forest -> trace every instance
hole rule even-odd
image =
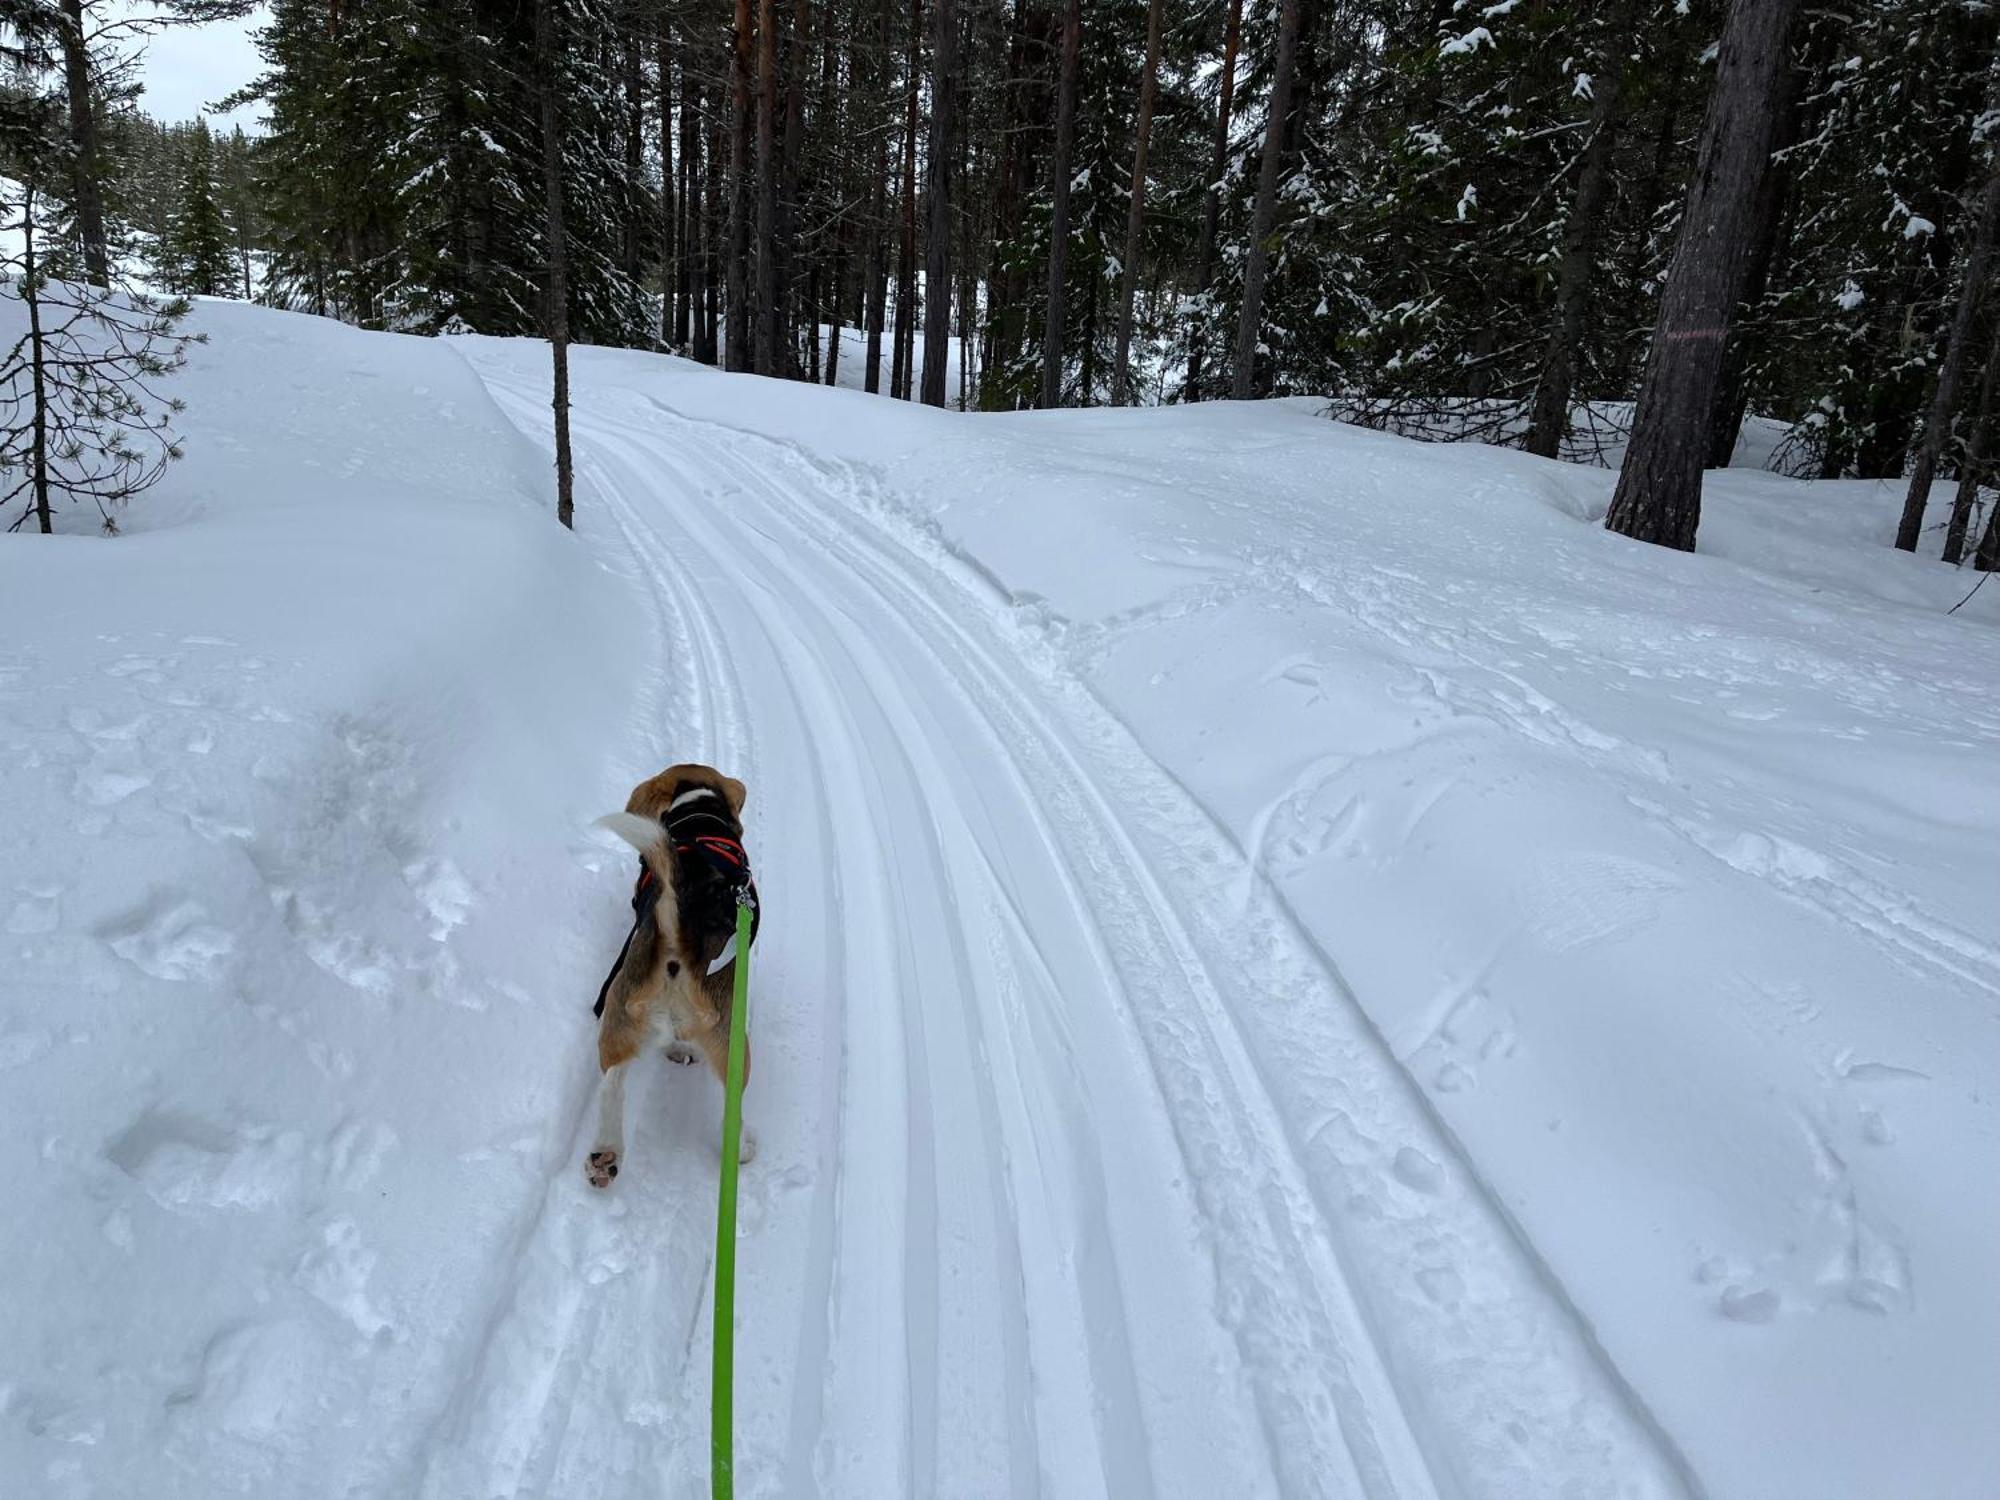
[[[121,255],[169,291],[249,297],[378,329],[519,334],[674,352],[734,370],[830,384],[859,352],[868,391],[989,410],[1292,395],[1325,397],[1331,415],[1417,437],[1495,441],[1588,461],[1624,451],[1654,348],[1683,353],[1690,329],[1662,338],[1682,238],[1717,249],[1709,275],[1714,367],[1671,403],[1675,450],[1726,464],[1749,412],[1786,425],[1771,464],[1792,476],[1911,481],[1898,544],[1993,565],[2000,535],[1975,536],[2000,402],[1991,246],[2000,199],[1991,130],[2000,102],[2000,13],[1969,0],[1764,0],[1731,8],[1713,0],[753,0],[275,0],[256,36],[265,71],[221,106],[254,105],[264,125],[252,135],[145,117],[108,0],[14,0],[82,56],[50,73],[68,148],[50,186],[68,261],[95,276]],[[252,11],[242,0],[181,0],[157,25]],[[1955,486],[1940,518],[1923,504],[1941,478]]]

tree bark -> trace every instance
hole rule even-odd
[[[72,205],[84,259],[86,279],[96,285],[109,287],[108,245],[103,206],[103,178],[99,136],[83,0],[61,0],[61,24],[57,27],[63,58],[72,154]]]
[[[1779,156],[1798,143],[1806,80],[1833,61],[1824,44],[1838,37],[1830,28],[1821,33],[1822,47],[1786,71],[1781,81],[1772,159],[1759,194],[1750,260],[1742,302],[1745,311],[1754,311],[1765,299],[1773,269],[1790,238],[1791,170]],[[1750,355],[1757,328],[1754,323],[1729,343],[1708,442],[1707,467],[1727,469],[1733,457],[1750,401]]]
[[[1799,0],[1734,0],[1725,26],[1713,92],[1703,127],[1696,167],[1636,405],[1632,436],[1605,525],[1618,534],[1690,552],[1695,545],[1700,516],[1701,478],[1730,329],[1746,284],[1755,209],[1777,128],[1773,104],[1785,67]]]
[[[45,338],[41,320],[40,287],[35,239],[37,194],[31,180],[23,189],[22,246],[22,274],[18,290],[28,313],[29,331],[27,345],[31,377],[33,434],[31,439],[30,466],[35,512],[41,534],[53,534],[49,479],[47,437],[49,422],[46,376]]]
[[[1958,391],[1981,299],[1986,288],[1996,223],[2000,215],[2000,156],[1993,158],[1975,208],[1976,226],[1923,436],[1912,471],[1895,542],[1896,548],[1914,553],[1919,540],[1929,492],[1955,417]]]
[[[870,202],[864,231],[863,274],[863,320],[866,326],[863,388],[869,393],[880,392],[882,339],[885,324],[888,274],[887,253],[887,182],[890,162],[888,140],[890,101],[887,60],[890,43],[890,0],[876,0],[877,44],[867,55],[869,83],[867,98],[876,141],[874,168],[869,181]]]
[[[920,398],[925,405],[944,406],[950,345],[951,282],[950,275],[952,216],[951,193],[957,22],[955,0],[936,0],[933,13],[932,104],[926,191],[928,216],[925,268],[925,337]]]
[[[1978,492],[1987,466],[1986,457],[1991,447],[1997,406],[2000,402],[2000,328],[2000,319],[1996,319],[1989,341],[1979,392],[1977,414],[1960,460],[1958,482],[1944,543],[1942,561],[1955,567],[1963,560],[1965,545]]]
[[[727,369],[740,372],[752,369],[753,353],[750,309],[751,147],[753,104],[753,56],[754,38],[751,0],[735,0],[732,46],[731,89],[732,136],[730,166],[728,235],[725,253],[724,357]]]
[[[916,139],[918,127],[922,0],[911,0],[906,73],[906,112],[904,138],[901,213],[901,235],[898,252],[897,289],[891,395],[898,399],[910,399],[912,386],[916,300]]]
[[[644,160],[644,105],[642,49],[636,16],[625,24],[620,42],[620,84],[624,107],[624,172],[621,189],[624,222],[620,250],[620,267],[636,296],[640,284],[643,252],[642,215]]]
[[[1163,0],[1149,0],[1147,40],[1135,134],[1134,162],[1130,184],[1128,220],[1123,263],[1111,398],[1113,405],[1124,405],[1130,402],[1130,348],[1133,329],[1134,306],[1142,249],[1148,148],[1154,110],[1162,25]]]
[[[557,512],[561,525],[573,528],[573,475],[569,423],[569,411],[567,243],[564,197],[564,152],[558,55],[553,8],[560,0],[535,0],[535,45],[543,153],[547,255],[547,323],[552,352],[552,397],[558,493]]]
[[[788,376],[796,372],[797,362],[796,314],[799,187],[805,132],[805,67],[811,48],[811,15],[809,0],[795,0],[787,64],[787,92],[777,230],[778,291],[774,316],[774,336],[779,366],[771,373]],[[812,271],[813,292],[809,300],[814,373],[816,379],[819,313],[817,289],[821,267],[816,257]]]
[[[999,387],[990,388],[985,377],[1012,361],[1024,330],[1025,316],[1017,290],[1017,271],[1006,256],[1004,228],[1017,222],[1023,152],[1020,143],[1025,113],[1027,30],[1026,0],[1014,0],[1000,114],[1002,128],[995,215],[988,274],[989,304],[982,340],[980,408],[991,409],[999,404]]]
[[[1277,186],[1281,170],[1298,38],[1300,0],[1283,0],[1277,53],[1254,213],[1253,234],[1246,266],[1233,377],[1233,394],[1236,399],[1250,399],[1256,392],[1256,357],[1261,320],[1261,302],[1270,256],[1269,241],[1275,227]]]
[[[1558,457],[1568,431],[1577,356],[1585,335],[1585,323],[1590,307],[1599,219],[1609,194],[1611,158],[1620,115],[1622,72],[1629,40],[1614,17],[1612,34],[1602,53],[1602,65],[1595,79],[1589,138],[1582,157],[1574,202],[1566,225],[1553,320],[1532,402],[1524,451],[1551,459]]]
[[[2000,571],[2000,502],[1996,502],[1989,514],[1982,538],[1974,558],[1974,569],[1984,572]]]
[[[756,147],[758,195],[757,204],[756,285],[754,308],[754,370],[766,376],[779,375],[777,348],[778,294],[776,217],[778,190],[778,163],[775,150],[777,25],[774,0],[758,0]]]
[[[684,45],[681,63],[679,168],[681,180],[680,204],[679,271],[674,317],[673,339],[680,349],[695,352],[693,327],[703,300],[701,261],[697,245],[702,197],[698,172],[699,148],[698,122],[700,89],[698,70],[689,67]]]
[[[1240,37],[1243,0],[1229,0],[1209,185],[1206,195],[1196,291],[1199,306],[1190,333],[1189,362],[1183,400],[1201,400],[1202,370],[1213,311],[1207,304],[1215,272],[1221,196],[1220,182],[1227,164],[1235,76]]]
[[[1080,0],[1066,0],[1058,104],[1057,138],[1051,165],[1052,209],[1047,301],[1043,344],[1040,404],[1045,410],[1061,406],[1066,302],[1066,266],[1069,232],[1069,205],[1079,76],[1081,25]]]
[[[663,7],[657,23],[657,101],[659,118],[658,143],[662,173],[659,259],[661,296],[660,344],[670,347],[674,345],[680,289],[677,274],[677,229],[676,156],[674,148],[675,121],[672,97],[672,7]]]

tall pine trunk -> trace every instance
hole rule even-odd
[[[756,146],[758,195],[757,204],[756,286],[754,309],[754,368],[760,375],[780,375],[777,350],[778,291],[776,218],[779,164],[776,156],[775,125],[777,101],[777,32],[774,0],[759,0],[758,14]]]
[[[922,0],[911,0],[906,65],[906,110],[904,132],[900,226],[891,395],[898,399],[908,399],[912,396],[916,293],[916,142],[919,112]]]
[[[1987,457],[1992,445],[1996,408],[2000,403],[2000,328],[2000,319],[1994,319],[1979,391],[1976,416],[1960,459],[1958,481],[1941,556],[1943,562],[1956,566],[1963,560],[1964,550],[1978,492],[1988,466]]]
[[[753,359],[750,269],[753,85],[753,56],[754,38],[751,0],[735,0],[732,44],[731,101],[732,134],[730,164],[728,241],[725,250],[724,356],[727,369],[738,372],[751,370]]]
[[[70,131],[72,208],[83,254],[86,280],[100,286],[109,286],[108,245],[103,206],[103,168],[83,0],[61,0],[61,21],[57,28],[63,59]]]
[[[1801,128],[1806,82],[1831,62],[1829,42],[1837,42],[1839,34],[1824,28],[1814,51],[1784,72],[1778,92],[1777,124],[1771,164],[1764,177],[1755,216],[1750,261],[1742,303],[1745,314],[1753,317],[1767,295],[1773,273],[1791,239],[1791,169],[1782,155],[1797,144]],[[1759,329],[1753,321],[1729,344],[1708,441],[1707,467],[1721,470],[1730,466],[1751,398],[1751,357]]]
[[[805,67],[811,51],[811,13],[808,0],[795,0],[787,62],[787,90],[778,211],[778,291],[774,322],[774,338],[780,366],[771,373],[789,376],[796,370],[796,297],[798,282],[798,229],[801,163],[805,140]],[[816,256],[812,272],[813,289],[808,307],[813,345],[813,377],[817,379],[818,303],[819,264]]]
[[[623,172],[620,188],[623,229],[620,246],[620,268],[635,297],[640,287],[643,250],[644,97],[641,41],[635,16],[624,26],[620,44],[620,83],[623,107]]]
[[[1253,231],[1247,259],[1236,347],[1236,365],[1233,376],[1233,394],[1236,399],[1249,399],[1256,393],[1256,357],[1262,322],[1261,301],[1270,258],[1270,240],[1275,228],[1277,191],[1281,171],[1300,23],[1300,0],[1283,0],[1277,51],[1253,221]]]
[[[1000,114],[1002,128],[997,192],[988,276],[989,304],[982,342],[980,405],[984,410],[999,405],[999,386],[988,386],[992,372],[1012,363],[1024,332],[1025,313],[1016,290],[1019,278],[1007,254],[1006,230],[1017,222],[1023,149],[1019,145],[1025,114],[1027,27],[1026,0],[1014,0]]]
[[[679,269],[673,331],[675,345],[699,358],[699,350],[695,347],[694,326],[703,299],[701,263],[698,247],[701,204],[698,119],[700,92],[698,69],[689,67],[684,42],[680,68],[680,134]]]
[[[1205,197],[1204,214],[1196,287],[1199,308],[1190,333],[1189,362],[1183,400],[1202,400],[1203,363],[1213,321],[1213,310],[1208,304],[1215,275],[1221,199],[1220,181],[1227,165],[1235,77],[1240,38],[1243,0],[1229,0],[1209,184]]]
[[[1040,404],[1045,410],[1061,406],[1064,357],[1069,207],[1080,64],[1081,18],[1080,0],[1067,0],[1064,21],[1058,101],[1057,137],[1051,165],[1052,204],[1047,297],[1042,358]]]
[[[1725,26],[1714,88],[1702,132],[1697,163],[1640,388],[1631,439],[1605,525],[1623,535],[1689,552],[1695,545],[1700,516],[1701,482],[1727,343],[1747,281],[1758,198],[1777,131],[1776,106],[1799,0],[1734,0]]]
[[[553,10],[560,0],[535,0],[535,56],[542,134],[547,252],[547,323],[552,352],[552,399],[558,491],[558,520],[566,527],[573,527],[573,478],[569,420],[569,334],[566,225],[564,195],[564,152],[558,48]]]
[[[1989,160],[1987,176],[1976,201],[1974,237],[1965,263],[1952,323],[1920,445],[1919,444],[1894,545],[1901,550],[1914,552],[1919,541],[1927,499],[1956,414],[1958,394],[1980,304],[1986,288],[1997,220],[2000,220],[2000,153]],[[1996,98],[1989,92],[1989,111]]]
[[[877,0],[878,40],[871,59],[871,111],[877,119],[875,166],[871,181],[865,264],[866,338],[864,389],[870,393],[880,393],[882,341],[885,324],[888,275],[887,181],[890,161],[888,144],[890,101],[887,61],[891,37],[890,16],[893,0]]]
[[[1154,108],[1161,39],[1163,0],[1149,0],[1147,40],[1135,134],[1134,162],[1130,185],[1127,230],[1124,249],[1111,397],[1113,406],[1130,402],[1130,348],[1133,330],[1135,297],[1141,259],[1148,151]]]
[[[944,406],[950,343],[951,284],[950,280],[951,204],[955,58],[957,22],[955,0],[935,0],[931,94],[931,124],[926,186],[928,215],[925,267],[925,333],[920,400],[926,405]]]
[[[669,347],[674,346],[679,295],[676,174],[675,120],[672,96],[672,8],[662,8],[657,28],[657,72],[658,148],[661,165],[660,237],[659,254],[661,298],[660,343]]]
[[[1598,226],[1609,192],[1612,149],[1618,127],[1624,54],[1631,44],[1613,19],[1614,35],[1604,50],[1602,66],[1593,80],[1594,91],[1588,140],[1581,160],[1575,196],[1565,229],[1555,309],[1532,402],[1529,426],[1523,446],[1526,452],[1555,459],[1568,432],[1578,355],[1584,339],[1592,298]]]

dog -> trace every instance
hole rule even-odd
[[[702,764],[675,765],[635,787],[623,813],[609,815],[599,823],[637,848],[643,864],[633,900],[636,916],[632,932],[597,1001],[599,1063],[603,1078],[598,1132],[585,1164],[587,1181],[602,1190],[618,1175],[623,1152],[625,1070],[650,1039],[664,1040],[669,1059],[687,1065],[704,1056],[718,1079],[726,1080],[735,965],[741,954],[720,962],[737,933],[738,891],[749,884],[749,865],[741,843],[745,784]],[[755,1156],[755,1139],[746,1127],[742,1137],[742,1160]],[[750,1059],[746,1037],[743,1081],[750,1079]]]

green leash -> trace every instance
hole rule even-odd
[[[733,1489],[733,1320],[738,1182],[747,1027],[747,994],[753,899],[747,890],[738,894],[734,987],[728,1050],[714,1280],[714,1313],[712,1392],[712,1494],[715,1500],[731,1500]]]

